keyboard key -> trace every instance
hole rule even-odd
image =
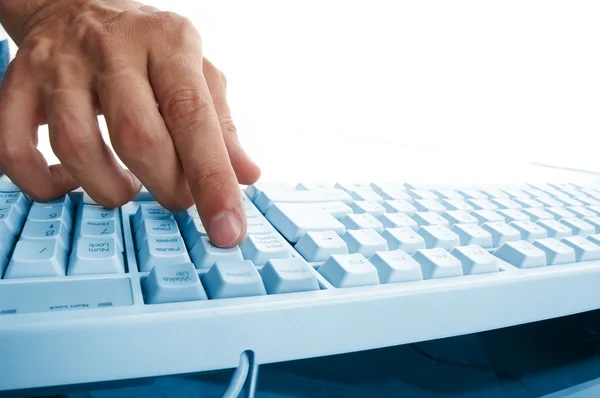
[[[351,207],[347,204],[343,202],[339,201],[333,201],[331,202],[301,203],[285,203],[285,208],[291,210],[304,211],[323,210],[330,214],[335,218],[339,220],[348,214],[352,214],[353,212]]]
[[[212,244],[207,236],[202,236],[190,250],[189,255],[197,269],[207,269],[213,266],[217,262],[235,262],[244,260],[242,253],[239,246],[237,246],[230,248],[221,248]]]
[[[341,237],[346,243],[350,253],[359,253],[366,257],[371,257],[376,251],[387,251],[388,249],[387,241],[373,229],[364,229],[360,230],[349,230]]]
[[[369,285],[376,285],[380,283],[378,275],[377,268],[372,264],[360,253],[345,255],[332,255],[317,271],[332,285],[337,288],[345,288]]]
[[[351,196],[354,200],[365,201],[373,201],[382,202],[383,198],[378,194],[370,188],[358,188],[349,192]]]
[[[498,260],[497,258],[479,246],[475,245],[467,245],[469,246],[456,247],[449,253],[458,259],[459,259],[462,265],[463,273],[465,275],[469,275],[498,272],[499,271]]]
[[[56,240],[44,240],[22,240],[17,242],[16,246],[5,273],[4,278],[8,279],[13,278],[26,278],[41,277],[64,276],[66,272],[66,253]]]
[[[461,246],[476,245],[485,248],[493,248],[492,234],[480,226],[475,224],[455,224],[451,230],[459,236]]]
[[[119,213],[117,209],[107,209],[101,206],[93,205],[83,205],[81,208],[79,218],[84,221],[87,220],[102,220],[107,221],[111,220],[115,222],[119,229],[121,228],[120,223],[120,218]]]
[[[149,236],[140,249],[138,255],[138,263],[140,272],[149,272],[155,265],[162,264],[177,264],[191,262],[191,261],[181,237],[163,237]]]
[[[505,192],[499,189],[483,189],[482,192],[490,199],[508,199],[509,195]]]
[[[492,239],[493,247],[498,247],[502,246],[506,242],[520,241],[521,235],[519,231],[513,227],[505,223],[501,222],[490,222],[482,225],[482,228],[488,231],[492,235]]]
[[[458,235],[450,230],[448,227],[441,225],[435,225],[431,226],[423,226],[417,231],[424,239],[426,244],[426,248],[430,249],[435,248],[443,248],[449,250],[460,245],[460,240]]]
[[[258,217],[248,218],[246,221],[247,228],[246,233],[249,234],[266,234],[271,233],[275,231],[272,225],[261,215]]]
[[[585,238],[581,236],[577,235],[575,236],[562,238],[561,242],[573,248],[575,252],[576,262],[588,261],[600,260],[600,246]]]
[[[446,208],[437,200],[428,199],[430,200],[418,199],[413,202],[418,211],[425,212],[430,212],[428,211],[439,213],[445,212]]]
[[[524,213],[516,209],[500,209],[497,213],[504,217],[507,223],[511,223],[515,221],[526,221],[530,220],[529,216],[528,216]]]
[[[417,230],[417,223],[411,217],[406,214],[402,213],[383,213],[378,219],[382,224],[384,228],[399,228],[408,227]]]
[[[241,261],[216,262],[202,279],[203,284],[207,294],[210,299],[221,299],[241,297],[258,296],[267,294],[264,284],[256,268],[252,262],[247,260]]]
[[[386,228],[381,236],[387,241],[389,250],[402,250],[410,254],[414,254],[417,250],[426,248],[426,246],[424,238],[411,228],[407,227],[403,227],[399,228]]]
[[[385,207],[381,203],[372,201],[354,201],[350,206],[352,210],[355,214],[362,214],[366,213],[371,214],[376,217],[378,217],[386,211]]]
[[[406,191],[406,189],[403,184],[395,182],[384,181],[380,181],[378,182],[373,182],[369,184],[369,188],[370,186],[374,191],[378,193],[383,190],[389,189],[393,190]]]
[[[156,304],[207,300],[208,298],[201,283],[193,263],[182,263],[180,264],[162,264],[154,266],[149,275],[143,280],[142,286],[145,304]]]
[[[543,208],[544,204],[532,198],[528,197],[526,198],[514,198],[514,201],[519,204],[524,208]]]
[[[68,275],[108,274],[111,273],[124,273],[124,267],[123,258],[120,250],[114,237],[108,238],[79,238],[70,257],[68,269]]]
[[[384,284],[423,280],[421,265],[403,250],[393,250],[395,251],[379,252],[374,254],[369,260],[377,270],[380,282]]]
[[[548,237],[552,238],[559,239],[573,235],[573,230],[569,227],[565,225],[554,219],[549,220],[539,220],[537,223],[538,225],[547,230]]]
[[[269,259],[292,258],[292,250],[279,234],[271,233],[273,234],[253,235],[248,235],[241,244],[240,247],[244,260],[251,260],[255,265],[260,266],[265,264]]]
[[[281,294],[299,292],[320,290],[319,284],[313,268],[303,260],[299,258],[292,258],[288,259],[271,259],[266,264],[259,272],[264,284],[267,294]]]
[[[82,222],[76,239],[81,237],[90,238],[106,238],[111,237],[115,239],[119,252],[123,251],[123,239],[121,234],[113,220],[104,221],[100,220],[87,220]],[[136,237],[140,236],[141,227]]]
[[[495,204],[500,208],[498,209],[521,209],[522,207],[521,205],[510,199],[492,199],[491,202]]]
[[[165,220],[173,218],[172,212],[163,208],[163,207],[157,204],[141,204],[134,215],[132,220],[133,228],[133,232],[136,233],[142,224],[143,220],[150,219],[161,220]]]
[[[286,208],[285,203],[281,203],[272,206],[265,216],[277,230],[289,241],[295,243],[307,232],[312,231],[325,231],[332,230],[341,236],[346,230],[345,226],[328,213],[322,210],[302,211],[295,209]]]
[[[523,199],[527,199],[531,197],[528,194],[522,190],[518,189],[504,189],[503,191],[507,193],[508,194],[510,198],[515,199],[519,198]]]
[[[19,192],[20,190],[7,176],[0,173],[0,193],[4,193]]]
[[[467,199],[486,199],[487,197],[484,193],[479,190],[471,189],[462,189],[458,191]]]
[[[463,196],[454,190],[448,189],[437,189],[433,191],[433,192],[442,199],[453,200],[461,200],[461,202],[464,198]]]
[[[296,186],[296,190],[312,190],[325,189],[329,189],[333,188],[333,184],[329,183],[317,182],[313,182],[311,183],[298,183]]]
[[[182,225],[181,233],[182,233],[187,249],[191,249],[202,236],[208,236],[207,232],[199,218],[191,218],[187,223]]]
[[[378,194],[385,200],[410,200],[411,196],[404,189],[400,189],[391,187],[386,187],[378,191]]]
[[[565,244],[554,238],[549,238],[545,239],[540,239],[533,242],[533,245],[539,248],[546,253],[546,261],[548,265],[555,265],[573,263],[576,261],[576,257],[574,249],[570,246]]]
[[[525,208],[521,211],[525,214],[533,221],[546,220],[553,220],[554,216],[543,209],[541,208]]]
[[[466,201],[476,210],[497,210],[498,208],[499,207],[495,204],[486,199],[470,199]]]
[[[29,211],[30,206],[29,201],[22,192],[16,192],[8,193],[0,192],[0,206],[5,207],[10,206],[15,208],[19,213],[23,217],[27,215]]]
[[[462,265],[460,261],[443,248],[436,248],[434,249],[430,249],[420,250],[415,253],[413,257],[421,266],[424,279],[433,279],[450,277],[463,276]]]
[[[583,206],[570,206],[572,207],[567,207],[567,209],[575,214],[578,218],[593,217],[597,214]]]
[[[412,189],[408,190],[409,195],[415,200],[418,199],[426,199],[439,200],[439,197],[435,193],[430,190],[422,189]]]
[[[407,201],[403,200],[388,200],[383,202],[383,205],[387,212],[392,213],[403,213],[408,215],[412,215],[417,211],[416,207]]]
[[[584,205],[587,206],[594,205],[598,205],[600,204],[600,200],[596,199],[598,198],[594,198],[587,196],[577,196],[573,198],[577,200],[580,202]]]
[[[572,230],[574,235],[578,235],[585,236],[596,233],[594,226],[580,219],[574,218],[567,219],[563,219],[559,221],[568,227]]]
[[[173,237],[180,236],[180,232],[176,222],[174,219],[159,220],[151,219],[145,219],[135,235],[135,242],[138,252],[149,236],[162,237]],[[88,227],[93,227],[97,230],[101,230],[101,233],[110,235],[117,232],[113,221],[94,221],[91,220],[83,222],[82,231]],[[122,251],[122,243],[119,243],[120,247]],[[101,235],[96,232],[95,236]]]
[[[589,216],[591,217],[586,217],[582,220],[585,222],[591,225],[595,228],[595,233],[600,233],[600,217],[596,216]]]
[[[11,235],[16,236],[19,234],[23,225],[25,218],[22,214],[18,212],[16,208],[12,206],[4,206],[0,208],[0,223],[4,224],[6,228],[10,233]]]
[[[505,222],[505,218],[501,215],[494,211],[490,210],[476,210],[471,213],[477,220],[479,224],[483,224],[489,222]]]
[[[543,239],[548,237],[548,233],[546,229],[528,220],[523,221],[514,221],[509,224],[521,233],[521,238],[529,242],[532,242],[538,239]]]
[[[369,188],[369,184],[352,182],[353,183],[343,182],[339,182],[334,185],[334,189],[342,190],[349,193],[357,189],[365,188]]]
[[[509,242],[505,243],[493,253],[497,257],[519,268],[531,268],[535,267],[546,266],[546,255],[544,251],[530,243],[522,240]]]
[[[70,231],[72,227],[72,216],[68,211],[66,207],[58,205],[49,205],[43,206],[32,206],[28,215],[26,219],[33,221],[44,221],[61,222],[64,224],[68,231]]]
[[[434,212],[418,212],[413,215],[413,219],[417,222],[418,227],[429,225],[443,225],[449,228],[449,222],[439,214]]]
[[[576,214],[572,212],[565,208],[557,207],[546,207],[545,211],[553,215],[556,220],[560,220],[564,218],[575,218]]]
[[[541,203],[546,207],[551,207],[558,208],[566,206],[562,203],[552,198],[548,197],[537,197],[536,200]]]
[[[449,223],[452,226],[456,224],[477,224],[478,222],[477,218],[465,211],[459,210],[450,210],[441,214]]]
[[[468,212],[470,212],[474,210],[473,206],[461,199],[449,199],[447,200],[442,200],[442,205],[443,205],[449,210],[460,210]]]
[[[48,201],[44,202],[34,202],[33,201],[32,206],[39,206],[56,205],[66,207],[68,212],[72,214],[74,206],[72,201],[69,195],[64,195],[60,197],[53,200]]]
[[[259,182],[254,184],[247,187],[244,191],[245,193],[251,201],[255,202],[258,196],[263,190],[268,189],[294,190],[294,186],[287,182]]]
[[[321,232],[309,232],[304,235],[295,246],[295,248],[308,262],[321,262],[327,260],[331,255],[338,254],[349,254],[348,248],[345,241],[336,233],[333,231],[323,231]]]
[[[47,221],[31,221],[27,220],[21,233],[20,238],[21,240],[42,241],[56,241],[60,249],[66,253],[70,252],[70,237],[69,232],[63,223]]]
[[[350,214],[345,216],[341,221],[345,226],[347,230],[368,229],[372,229],[380,233],[382,232],[384,228],[383,224],[379,221],[372,215],[367,213],[361,214]],[[394,214],[402,214],[400,213],[391,213]]]
[[[595,213],[596,216],[599,216],[600,214],[600,206],[596,206],[592,205],[593,206],[588,206],[587,208],[594,213]]]
[[[348,193],[340,189],[326,189],[306,191],[285,190],[277,189],[264,189],[258,196],[255,201],[256,207],[264,214],[266,214],[274,204],[295,203],[313,203],[339,201],[349,204],[354,200]]]
[[[556,196],[555,199],[560,202],[567,206],[581,206],[584,204],[583,203],[573,198],[566,196]]]
[[[8,254],[8,251],[4,251],[4,250],[1,246],[0,248],[0,279],[1,279],[8,264],[8,260],[9,261],[6,255]]]

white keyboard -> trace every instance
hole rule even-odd
[[[212,246],[194,208],[175,214],[163,209],[146,194],[119,209],[104,209],[87,202],[80,191],[48,203],[33,203],[5,178],[0,183],[0,391],[158,376],[238,367],[241,354],[250,352],[256,365],[363,350],[470,333],[561,316],[600,308],[600,189],[569,184],[502,186],[451,186],[398,183],[332,184],[260,184],[245,188],[248,235],[239,247],[222,249]]]

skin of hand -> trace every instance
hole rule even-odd
[[[240,146],[226,99],[226,80],[224,74],[203,56],[200,36],[192,24],[182,16],[128,0],[0,0],[0,21],[19,48],[6,73],[0,92],[0,169],[27,194],[37,201],[50,200],[81,186],[98,204],[108,207],[118,207],[130,201],[144,185],[161,205],[173,211],[183,210],[195,204],[212,243],[223,248],[236,245],[244,238],[246,229],[240,184],[252,184],[258,180],[261,171]],[[37,147],[39,126],[47,123],[51,147],[62,164],[49,166]],[[103,113],[108,128],[111,145],[128,170],[121,167],[102,138],[97,117]]]

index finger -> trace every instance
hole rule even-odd
[[[163,118],[172,138],[200,216],[212,243],[218,246],[229,247],[238,244],[245,235],[245,215],[242,205],[241,191],[226,148],[218,119],[202,69],[202,56],[199,39],[190,23],[186,20],[169,14],[162,14],[167,16],[167,23],[162,23],[174,37],[169,37],[164,47],[153,48],[149,54],[148,67],[150,80]]]

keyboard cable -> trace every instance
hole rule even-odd
[[[227,388],[222,393],[221,398],[238,398],[245,384],[249,384],[245,395],[248,398],[253,398],[256,385],[256,377],[258,365],[255,364],[253,360],[253,355],[247,351],[243,351],[240,357],[240,362],[238,366],[234,371]]]

